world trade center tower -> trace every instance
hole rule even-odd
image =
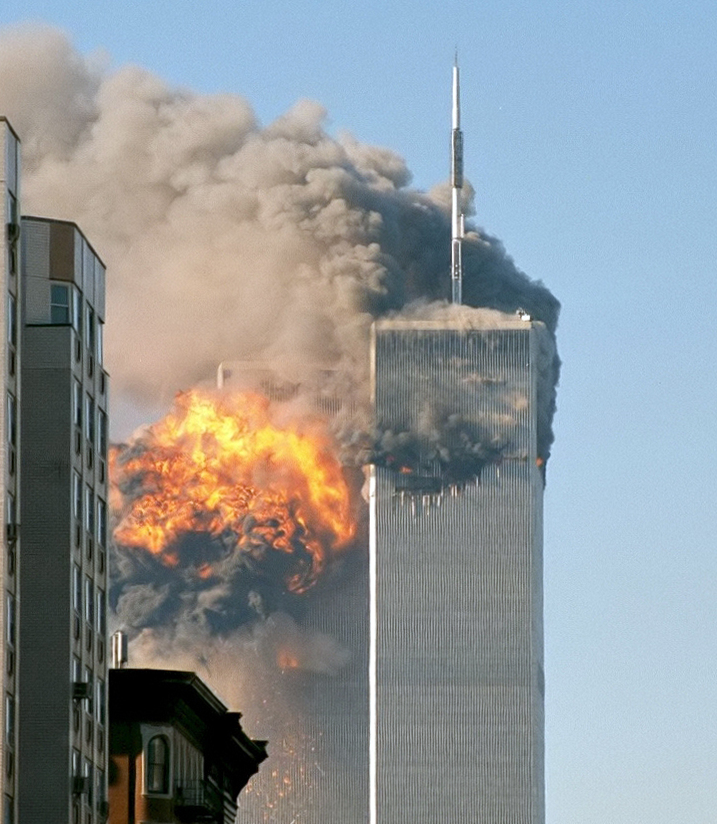
[[[542,505],[544,473],[537,439],[541,365],[551,345],[545,326],[526,317],[457,307],[442,321],[381,321],[374,324],[372,338],[372,384],[377,444],[370,484],[370,792],[371,824],[467,824],[544,824],[544,710],[542,572]]]

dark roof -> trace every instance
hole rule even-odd
[[[254,762],[256,768],[267,757],[266,742],[250,739],[240,725],[241,713],[230,712],[226,706],[196,673],[183,671],[127,668],[109,670],[109,711],[110,725],[121,722],[165,723],[179,727],[202,750],[219,756],[229,766],[233,764],[244,771],[248,761]]]

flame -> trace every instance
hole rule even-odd
[[[178,565],[177,544],[184,536],[199,533],[234,543],[234,550],[251,555],[266,547],[283,553],[308,555],[309,565],[292,574],[287,583],[288,590],[301,593],[315,582],[332,552],[342,549],[355,535],[348,487],[327,435],[317,424],[277,426],[270,418],[268,399],[253,393],[218,395],[194,390],[178,394],[174,408],[165,418],[147,428],[133,443],[112,449],[110,468],[113,488],[111,502],[118,519],[113,535],[117,544],[147,550],[169,567]],[[204,580],[213,576],[216,567],[204,558],[196,560],[196,575]]]
[[[283,649],[279,651],[277,658],[277,664],[281,670],[294,669],[298,669],[300,665],[298,658],[294,653],[289,650]]]

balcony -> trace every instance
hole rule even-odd
[[[222,822],[223,808],[221,795],[214,785],[205,780],[189,781],[177,785],[175,793],[174,806],[175,815],[178,820],[187,824],[198,824],[202,822]]]

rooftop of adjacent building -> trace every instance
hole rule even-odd
[[[0,114],[0,122],[5,124],[11,133],[12,133],[16,140],[20,141],[20,138],[9,120],[6,116]]]
[[[182,725],[200,747],[236,764],[244,772],[249,762],[253,762],[255,772],[259,764],[267,757],[266,742],[249,738],[240,724],[241,713],[231,711],[196,673],[185,671],[125,668],[109,670],[109,712],[111,725],[123,722],[174,723]]]
[[[45,223],[51,225],[64,226],[76,230],[87,245],[94,256],[106,270],[106,265],[92,244],[78,224],[73,221],[34,215],[22,215],[22,221],[29,221]]]

